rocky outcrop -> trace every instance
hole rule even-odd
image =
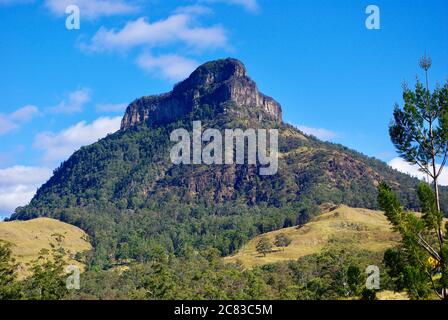
[[[231,112],[227,106],[234,104],[240,107],[249,108],[258,115],[258,120],[266,119],[282,123],[282,112],[280,104],[273,99],[259,92],[256,83],[248,77],[246,69],[242,63],[235,59],[230,58],[206,63],[198,68],[185,80],[174,86],[173,91],[161,95],[144,97],[136,100],[128,106],[122,122],[121,129],[124,130],[143,122],[147,122],[151,124],[164,124],[174,121],[198,108],[205,105],[213,108],[218,112]]]

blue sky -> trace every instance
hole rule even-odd
[[[292,0],[187,0],[183,1],[155,0],[0,0],[0,68],[2,75],[0,90],[0,214],[9,215],[15,206],[26,204],[38,186],[48,178],[55,167],[81,145],[89,144],[117,129],[126,104],[138,97],[167,91],[198,65],[209,60],[231,56],[242,60],[262,91],[283,104],[284,120],[322,138],[340,143],[390,163],[399,169],[413,171],[398,161],[388,136],[387,129],[395,102],[401,102],[401,86],[404,80],[413,85],[416,75],[423,76],[418,67],[418,60],[426,51],[434,59],[430,74],[431,85],[448,80],[448,25],[446,21],[448,1],[398,0],[377,1],[335,0],[300,1]],[[372,3],[380,8],[381,27],[378,31],[365,28],[366,7]],[[70,3],[80,7],[81,29],[69,31],[65,25],[67,16],[65,9]]]

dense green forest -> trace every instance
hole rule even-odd
[[[318,205],[328,202],[356,207],[377,208],[376,197],[376,183],[383,180],[391,183],[400,194],[400,198],[409,208],[418,209],[415,188],[419,181],[397,172],[378,160],[366,157],[342,146],[324,142],[304,135],[289,125],[281,125],[279,148],[285,156],[280,159],[278,175],[263,177],[256,175],[256,166],[241,165],[207,166],[173,166],[168,159],[170,143],[168,137],[173,128],[183,127],[188,128],[191,118],[178,123],[155,127],[143,125],[111,135],[97,143],[79,150],[56,170],[54,176],[40,188],[28,207],[18,208],[12,219],[29,219],[41,216],[49,216],[78,226],[89,234],[96,249],[93,256],[89,257],[88,265],[106,269],[121,259],[134,259],[145,263],[152,247],[161,245],[169,254],[180,254],[186,245],[200,249],[217,248],[222,256],[236,251],[249,239],[258,234],[303,223],[319,213]],[[236,120],[216,117],[210,125],[224,123],[231,128]],[[231,179],[227,178],[229,172],[234,174]],[[246,124],[239,122],[239,128]]]
[[[374,263],[381,265],[381,254],[340,248],[336,241],[334,246],[330,244],[322,253],[308,256],[295,261],[263,266],[245,270],[240,264],[224,264],[217,249],[198,251],[190,247],[179,257],[166,254],[162,247],[153,249],[148,263],[133,263],[122,269],[117,267],[110,270],[90,270],[81,275],[80,290],[66,290],[66,275],[62,258],[64,253],[56,244],[54,253],[47,253],[33,263],[33,274],[23,281],[17,281],[8,246],[0,243],[0,269],[5,277],[1,277],[0,290],[0,299],[149,299],[153,300],[166,299],[193,299],[197,300],[226,299],[291,299],[310,300],[333,299],[375,299],[375,292],[365,289],[366,275],[364,271],[367,265]],[[392,281],[385,276],[382,280],[382,288],[394,288]]]

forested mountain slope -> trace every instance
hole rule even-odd
[[[282,121],[281,107],[275,100],[259,92],[254,81],[249,78],[243,64],[235,59],[226,59],[207,63],[199,67],[189,78],[175,86],[172,92],[156,96],[144,97],[130,104],[123,119],[121,130],[76,152],[55,171],[53,177],[41,187],[29,205],[16,210],[11,219],[23,220],[39,217],[51,217],[79,226],[91,236],[96,250],[90,262],[106,266],[118,259],[148,260],[156,248],[180,254],[189,246],[199,248],[214,247],[219,249],[223,255],[232,253],[248,240],[258,234],[302,223],[319,213],[318,205],[328,202],[376,210],[377,185],[382,181],[389,183],[399,194],[401,199],[409,208],[418,209],[415,190],[418,180],[393,170],[386,164],[340,145],[324,142],[306,135]],[[201,119],[203,128],[227,129],[279,128],[279,167],[277,175],[263,176],[258,174],[260,165],[174,165],[170,159],[170,134],[175,129],[184,128],[191,132],[192,122]],[[444,189],[442,203],[446,205],[447,194]]]

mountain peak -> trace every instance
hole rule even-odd
[[[222,82],[234,77],[240,78],[247,77],[247,72],[245,67],[243,63],[236,59],[230,58],[207,62],[200,66],[190,75],[189,79],[194,80],[205,83]]]
[[[241,80],[248,79],[246,68],[242,62],[233,58],[227,58],[207,62],[198,67],[188,78],[175,85],[173,89],[173,93],[180,92],[184,92],[192,89],[193,88],[209,88],[233,80]]]
[[[282,119],[282,112],[280,104],[273,99],[259,92],[256,83],[248,77],[246,68],[240,60],[230,58],[207,62],[200,66],[185,80],[175,85],[171,92],[159,95],[143,97],[132,102],[128,107],[122,121],[121,129],[124,130],[144,122],[152,124],[163,124],[175,121],[196,109],[206,105],[213,108],[218,113],[230,112],[232,108],[226,108],[230,103],[250,109],[252,115],[259,121],[266,119],[281,123]]]

